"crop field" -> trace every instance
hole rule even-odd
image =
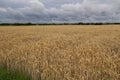
[[[43,25],[45,26],[0,26],[0,65],[4,66],[7,70],[17,70],[17,71],[22,73],[26,73],[31,76],[31,80],[120,80],[120,25],[51,25],[47,26]]]

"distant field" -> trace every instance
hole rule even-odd
[[[53,25],[49,26],[11,26],[7,27],[7,26],[0,27],[0,64],[6,67],[7,69],[12,70],[16,70],[20,72],[28,73],[33,78],[30,80],[120,80],[120,25],[87,25],[64,25]]]

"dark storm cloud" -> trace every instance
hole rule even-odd
[[[0,21],[5,22],[120,22],[120,1],[118,0],[73,0],[75,1],[71,0],[1,0],[0,3]]]

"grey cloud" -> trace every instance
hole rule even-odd
[[[35,0],[2,0],[0,3],[0,21],[7,22],[47,22],[45,23],[50,22],[120,22],[120,1],[118,0],[74,0],[76,1],[70,0]]]
[[[61,5],[65,4],[67,4],[74,3],[72,4],[76,3],[80,3],[84,1],[82,0],[38,0],[42,2],[47,6],[45,7],[58,7],[58,9]]]

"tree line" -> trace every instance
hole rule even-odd
[[[27,26],[32,25],[110,25],[114,24],[112,25],[116,24],[114,25],[120,24],[120,23],[85,23],[82,22],[78,23],[0,23],[1,26],[7,26],[11,25],[20,26],[26,26],[29,25]]]

